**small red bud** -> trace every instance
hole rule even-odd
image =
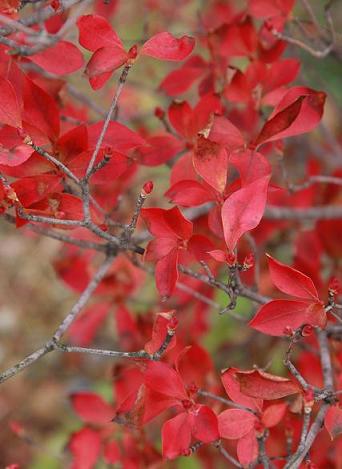
[[[103,232],[107,232],[108,230],[108,226],[106,224],[103,224],[99,225],[99,227]]]
[[[25,135],[23,138],[23,143],[27,145],[30,145],[30,147],[33,143],[31,137],[29,135]]]
[[[134,45],[129,49],[128,54],[128,58],[131,60],[135,60],[138,54],[138,50],[137,45]]]
[[[104,153],[105,157],[111,157],[113,153],[113,151],[112,147],[108,146],[106,146],[104,150]]]
[[[51,0],[50,5],[53,9],[55,11],[59,10],[60,6],[60,4],[59,0]]]
[[[143,186],[142,190],[142,194],[145,196],[150,194],[153,190],[153,188],[154,186],[152,181],[147,181]]]
[[[173,330],[175,330],[177,327],[179,322],[177,318],[176,317],[172,317],[168,323],[168,329]]]
[[[18,201],[17,195],[13,188],[8,186],[5,186],[4,189],[6,200],[9,202],[14,202]]]
[[[23,435],[25,431],[24,428],[20,422],[14,420],[9,422],[9,426],[12,432],[19,436]]]
[[[312,388],[308,388],[304,393],[304,398],[305,406],[309,406],[308,405],[312,406],[314,402],[314,392]]]
[[[182,404],[185,410],[189,410],[192,406],[192,402],[188,399],[184,399],[186,400],[182,400]]]
[[[254,266],[254,255],[251,253],[249,253],[245,258],[243,262],[243,269],[246,270],[247,270]]]
[[[25,138],[27,135],[25,131],[21,128],[17,128],[16,131],[17,129],[17,133],[20,138],[25,139]]]
[[[159,119],[163,119],[165,115],[165,111],[161,108],[160,107],[156,107],[154,113],[155,117],[157,117]]]
[[[293,336],[294,332],[294,331],[290,326],[286,326],[283,331],[284,335],[292,337],[290,336]]]
[[[191,394],[195,394],[197,393],[199,388],[198,387],[195,383],[191,383],[188,387],[187,389],[190,395]]]
[[[335,277],[333,277],[330,281],[328,287],[329,295],[332,296],[336,296],[341,290],[341,285],[339,280]]]
[[[259,421],[255,421],[254,427],[257,434],[263,434],[264,430],[264,425]]]
[[[313,326],[309,325],[311,324],[307,324],[303,326],[301,331],[301,335],[304,337],[309,336],[312,334],[313,330]]]
[[[226,260],[229,267],[231,267],[235,266],[237,261],[236,257],[234,253],[228,253],[226,257]]]
[[[2,206],[0,206],[0,215],[4,214],[6,210],[6,208]]]

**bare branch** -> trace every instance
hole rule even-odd
[[[241,404],[239,404],[235,402],[217,395],[207,391],[200,389],[197,392],[198,395],[212,399],[222,403],[230,407],[231,407],[247,411],[257,416],[257,412],[254,410]]]
[[[130,69],[133,63],[127,63],[123,69],[119,79],[119,83],[106,118],[103,125],[101,132],[96,144],[95,149],[90,159],[86,173],[85,180],[88,181],[92,174],[92,173],[96,158],[99,152],[111,119],[118,104],[119,99],[125,83]]]
[[[295,469],[299,468],[306,455],[310,449],[322,427],[326,413],[329,407],[329,404],[323,403],[319,410],[315,420],[310,429],[307,435],[302,451],[299,453],[294,455],[293,460],[292,457],[284,467],[284,469]]]
[[[27,145],[33,148],[38,154],[42,156],[48,161],[56,166],[67,176],[71,179],[77,184],[81,183],[80,182],[79,180],[73,172],[69,170],[70,169],[66,166],[60,161],[52,155],[51,155],[46,151],[42,148],[34,144],[32,140],[28,138],[23,141],[27,144]]]
[[[244,468],[243,467],[234,457],[230,455],[226,449],[222,446],[221,442],[219,442],[213,445],[219,450],[223,457],[236,467],[240,468]]]
[[[21,361],[12,367],[8,369],[0,374],[0,383],[5,381],[19,373],[23,370],[28,367],[35,362],[48,353],[53,350],[54,347],[52,342],[47,342],[45,345],[29,355]]]
[[[271,220],[287,220],[302,221],[324,219],[342,219],[342,206],[328,206],[322,206],[306,208],[304,209],[273,206],[267,206],[265,211],[264,218]]]

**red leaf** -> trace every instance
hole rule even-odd
[[[183,400],[188,398],[183,382],[179,374],[175,370],[165,363],[161,362],[149,362],[145,374],[145,383],[148,387],[157,392],[176,399]]]
[[[242,437],[251,431],[257,421],[255,415],[250,412],[244,410],[236,409],[228,409],[219,414],[218,419],[219,433],[222,438],[231,439],[238,439]]]
[[[144,347],[145,351],[151,354],[159,350],[161,346],[164,342],[168,331],[168,326],[171,320],[174,316],[175,311],[168,312],[158,313],[154,321],[151,340],[146,343]],[[165,350],[169,350],[175,346],[175,337],[173,337],[171,341]]]
[[[52,141],[56,141],[59,135],[60,128],[59,111],[54,99],[42,89],[36,85],[30,80],[26,78],[24,85],[24,91],[23,95],[24,99],[24,105],[23,120],[30,124],[30,130],[33,126],[37,132],[46,140],[46,138]],[[39,144],[40,143],[35,140],[35,143]],[[31,135],[31,131],[27,132]],[[26,124],[24,126],[26,129]]]
[[[145,144],[145,140],[139,135],[124,125],[117,122],[111,121],[106,132],[105,136],[103,140],[103,146],[107,145],[113,148],[114,151],[120,152],[125,154],[127,151],[139,146]],[[93,124],[88,127],[89,148],[95,148],[98,139],[103,127],[103,121]]]
[[[123,47],[120,39],[106,19],[101,16],[95,15],[83,15],[77,19],[77,24],[79,31],[79,43],[85,48],[91,51],[95,51],[100,48],[106,46],[111,46],[115,45],[122,48]]]
[[[332,440],[342,433],[342,409],[337,406],[333,406],[329,408],[325,417],[324,424]]]
[[[301,392],[300,386],[289,379],[273,375],[260,370],[252,370],[250,371],[237,371],[235,375],[240,385],[241,392],[245,393],[247,396],[267,400],[279,399],[283,397]]]
[[[141,212],[142,217],[147,224],[149,230],[155,237],[168,237],[184,239],[188,239],[191,237],[193,228],[192,222],[186,219],[177,207],[168,210],[156,208],[143,209]]]
[[[186,207],[190,207],[202,204],[213,200],[214,196],[214,192],[212,195],[201,183],[193,180],[184,180],[178,182],[170,187],[166,193],[164,194],[169,200],[175,204]]]
[[[74,44],[66,41],[59,41],[57,44],[29,57],[30,61],[38,65],[45,70],[56,75],[63,75],[72,73],[81,68],[84,62],[82,54]]]
[[[49,194],[56,191],[63,191],[62,176],[59,176],[51,174],[45,174],[43,175],[35,176],[31,177],[23,178],[12,183],[11,186],[15,191],[20,202],[24,207],[28,207],[33,204],[45,198]]]
[[[74,411],[77,413],[82,420],[88,423],[99,424],[108,424],[112,420],[114,413],[113,407],[103,400],[101,396],[91,392],[79,392],[71,395],[71,400]]]
[[[268,120],[264,125],[257,138],[254,144],[258,146],[265,142],[279,139],[279,136],[281,133],[284,137],[289,136],[285,132],[291,125],[296,119],[300,113],[304,98],[305,97],[301,96],[293,103],[278,113],[273,117]]]
[[[226,117],[222,116],[215,116],[213,123],[211,127],[209,135],[209,139],[215,142],[225,146],[229,151],[233,151],[238,149],[244,146],[245,142],[243,137],[239,129],[229,121]]]
[[[173,101],[169,107],[168,112],[168,117],[171,124],[178,133],[187,139],[191,139],[194,135],[193,120],[193,112],[188,102],[184,101]]]
[[[175,364],[176,369],[182,377],[184,384],[187,386],[195,385],[201,387],[207,385],[208,378],[214,370],[213,362],[207,350],[198,344],[193,344],[182,349],[176,357]],[[197,365],[194,367],[194,362]]]
[[[173,249],[177,248],[177,242],[175,238],[171,237],[165,238],[157,238],[149,242],[149,243],[145,252],[145,259],[149,261],[161,260],[170,253]]]
[[[188,252],[194,255],[194,256],[199,262],[202,261],[206,262],[210,261],[212,257],[210,253],[213,249],[214,245],[210,239],[203,235],[193,235],[190,239],[187,246],[188,248]]]
[[[251,464],[257,459],[258,455],[258,443],[256,437],[256,433],[253,428],[252,430],[240,439],[238,440],[237,447],[237,454],[239,461],[243,466],[243,467],[247,467]]]
[[[267,159],[262,154],[255,151],[247,150],[245,151],[232,153],[230,156],[229,162],[235,166],[239,172],[241,180],[241,185],[245,186],[261,178],[271,174],[272,171],[271,166]]]
[[[93,175],[91,181],[94,184],[110,184],[122,175],[128,168],[131,161],[125,156],[118,152],[112,151],[108,162]],[[77,176],[80,178],[84,177],[90,160],[94,150],[88,150],[73,158],[67,165],[70,170]],[[105,149],[103,148],[99,151],[95,161],[95,165],[104,159]]]
[[[283,0],[275,2],[272,0],[249,0],[248,5],[248,10],[251,15],[257,18],[269,18],[279,16],[286,16],[291,10],[293,8],[294,0]]]
[[[86,67],[85,73],[90,79],[97,76],[108,72],[112,72],[123,65],[127,60],[128,56],[125,50],[115,45],[106,46],[96,50],[92,56]]]
[[[267,190],[270,176],[265,176],[238,190],[228,197],[224,203],[222,209],[222,219],[225,241],[229,251],[233,251],[240,237],[245,233],[258,225],[263,215],[266,203],[267,195]]]
[[[193,163],[196,171],[206,182],[218,192],[223,193],[226,187],[228,167],[228,155],[226,149],[220,145],[201,136],[197,137],[197,142],[193,157]]]
[[[157,166],[162,164],[169,160],[175,156],[182,150],[183,144],[178,139],[171,135],[165,133],[152,136],[146,139],[146,146],[142,146],[134,151],[133,157],[138,163],[149,166]]]
[[[100,435],[95,431],[88,428],[84,428],[79,431],[74,433],[73,434],[69,443],[69,448],[73,456],[73,460],[72,469],[92,469],[95,465],[100,454],[100,448],[101,442]]]
[[[257,146],[263,143],[272,141],[308,132],[317,126],[321,119],[323,112],[326,95],[322,92],[317,92],[308,88],[298,87],[289,90],[278,105],[270,119],[265,124],[254,143]],[[298,96],[299,92],[303,94]]]
[[[171,72],[165,77],[160,85],[160,89],[162,90],[170,96],[178,96],[188,90],[196,79],[198,79],[205,73],[206,69],[206,64],[203,59],[199,56],[192,56],[178,69]]]
[[[275,404],[271,405],[264,410],[261,420],[264,426],[268,428],[275,426],[283,419],[286,412],[287,407],[287,403],[278,403],[280,404]]]
[[[9,81],[2,77],[0,77],[0,120],[1,124],[5,124],[14,127],[21,127],[21,111],[20,107],[15,90],[13,86]]]
[[[249,323],[250,327],[266,334],[274,336],[281,336],[286,335],[288,327],[294,330],[305,324],[309,324],[313,326],[325,327],[326,315],[323,303],[314,303],[306,301],[286,300],[274,300],[262,306],[254,317]]]
[[[185,411],[180,414],[164,423],[162,429],[162,447],[163,457],[169,459],[173,459],[184,454],[187,454],[191,441],[191,427],[188,415]]]
[[[182,36],[180,39],[176,38],[171,34],[167,32],[161,32],[152,37],[145,43],[140,51],[140,54],[150,56],[158,59],[175,61],[184,60],[193,50],[195,43],[194,38],[187,36]]]
[[[111,71],[90,77],[89,78],[89,82],[92,88],[92,89],[97,90],[104,86],[104,85],[110,78],[113,72],[114,71]]]
[[[32,149],[28,146],[23,144],[24,145],[19,145],[9,149],[4,148],[0,149],[0,164],[5,166],[14,167],[22,165],[26,161],[31,157],[32,153]]]
[[[68,162],[80,154],[88,149],[88,133],[86,125],[83,124],[73,128],[67,132],[62,135],[58,140],[56,147],[60,159],[64,162]]]
[[[299,298],[318,301],[318,293],[311,279],[301,272],[291,267],[281,263],[275,259],[268,255],[268,261],[272,283],[282,292]]]
[[[205,443],[209,443],[219,439],[220,436],[218,428],[218,419],[216,415],[213,410],[206,406],[202,405],[198,409],[197,407],[194,413],[190,413],[192,432],[193,437],[200,441]]]
[[[120,462],[121,456],[120,449],[117,442],[116,441],[112,441],[108,443],[107,443],[104,449],[104,457],[107,464],[114,464]]]
[[[254,399],[245,395],[246,394],[241,393],[239,382],[234,374],[240,370],[233,368],[229,368],[224,371],[221,377],[222,383],[229,398],[235,402],[251,409],[259,411],[262,409],[262,400],[258,399]]]
[[[287,84],[294,80],[298,74],[300,68],[300,64],[299,60],[291,58],[286,58],[273,63],[270,68],[265,75],[265,78],[263,84],[263,88],[265,93],[277,89],[282,86]]]
[[[155,271],[156,285],[160,294],[162,298],[168,298],[172,293],[176,285],[178,278],[178,272],[177,268],[178,260],[178,250],[179,249],[175,248],[170,251],[168,255],[158,261],[156,267]]]

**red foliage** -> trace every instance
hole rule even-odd
[[[144,39],[127,38],[116,19],[122,2],[95,2],[92,13],[84,15],[54,1],[31,11],[44,12],[43,17],[21,18],[18,1],[0,2],[3,25],[0,50],[0,215],[19,230],[59,239],[63,247],[53,265],[60,280],[81,296],[42,349],[0,376],[1,383],[51,351],[100,355],[122,360],[113,367],[113,403],[87,388],[70,394],[72,409],[86,425],[71,435],[68,446],[74,469],[92,469],[101,460],[124,468],[163,467],[165,460],[196,453],[204,467],[219,467],[222,456],[238,467],[270,467],[270,457],[277,468],[304,467],[331,468],[340,455],[342,424],[340,398],[342,378],[341,327],[341,291],[337,278],[341,273],[342,166],[334,154],[339,143],[330,138],[311,146],[308,134],[321,124],[327,94],[302,85],[298,76],[300,61],[283,55],[287,45],[283,32],[293,15],[294,0],[251,0],[247,2],[204,1],[203,10],[186,24],[183,17],[190,1],[170,2],[146,0],[142,2],[147,19],[159,9],[160,21],[144,25]],[[214,313],[218,310],[248,322],[232,326],[221,343],[213,344],[206,334],[219,319]],[[279,370],[279,353],[287,367],[276,375],[256,366],[254,361],[266,363],[282,335],[289,341],[287,350],[279,348],[273,367]],[[152,119],[147,119],[141,90],[131,81],[132,70],[139,71],[133,80],[160,91],[147,107]],[[116,332],[112,350],[100,345],[113,312]],[[116,88],[108,111],[94,103],[93,89],[109,103],[109,87]],[[70,85],[68,76],[82,70],[86,76],[78,76],[90,96]],[[188,30],[178,38],[165,29],[174,30],[173,20]],[[13,420],[12,429],[18,437],[27,438],[24,429]],[[80,33],[74,42],[64,40],[69,28]],[[158,78],[162,66],[170,67],[162,80]],[[247,370],[233,367],[235,361],[246,364]],[[168,62],[184,62],[180,65],[161,64],[150,59]],[[158,291],[154,292],[148,280],[150,273]],[[119,77],[116,85],[110,80],[116,71]],[[303,182],[291,182],[303,172]],[[229,363],[219,379],[218,369]],[[273,285],[281,297],[273,299]],[[66,334],[70,345],[60,341]],[[161,434],[161,452],[156,448]]]

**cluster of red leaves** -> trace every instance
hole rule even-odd
[[[321,121],[326,93],[290,83],[296,79],[300,65],[298,59],[281,57],[287,45],[270,31],[282,31],[295,1],[250,0],[243,8],[217,1],[209,2],[203,15],[196,54],[192,54],[196,40],[186,35],[178,38],[168,32],[159,32],[127,50],[112,26],[97,7],[96,13],[78,17],[79,44],[92,53],[84,69],[92,90],[101,89],[119,67],[134,67],[136,60],[144,61],[146,56],[165,61],[185,61],[162,80],[160,90],[171,98],[193,91],[192,100],[175,100],[154,112],[166,129],[153,132],[146,128],[135,130],[111,120],[96,156],[95,165],[102,165],[91,177],[90,190],[95,202],[91,207],[92,221],[104,233],[110,228],[105,212],[115,213],[115,220],[121,227],[129,217],[119,202],[135,184],[135,175],[143,166],[170,166],[170,184],[164,195],[173,208],[143,208],[140,213],[150,235],[143,259],[154,264],[156,286],[162,300],[177,308],[178,335],[168,343],[161,360],[154,356],[175,326],[174,311],[134,316],[124,304],[144,284],[145,274],[131,256],[119,255],[96,290],[94,303],[79,316],[68,331],[70,341],[82,347],[91,344],[110,311],[114,309],[118,341],[123,351],[143,350],[151,356],[124,363],[114,368],[114,405],[91,391],[75,393],[71,396],[72,407],[87,425],[72,435],[69,443],[74,469],[92,469],[102,454],[107,464],[121,463],[124,468],[157,467],[162,458],[174,459],[200,448],[197,455],[209,466],[213,446],[227,445],[244,467],[258,460],[260,440],[268,433],[267,451],[271,457],[285,454],[285,436],[291,431],[293,444],[299,443],[299,418],[307,398],[303,388],[294,380],[270,374],[258,369],[243,371],[234,367],[224,371],[219,381],[209,354],[200,343],[208,329],[215,278],[240,268],[245,284],[252,285],[253,264],[247,241],[251,229],[259,253],[293,226],[290,221],[271,221],[264,219],[266,205],[292,209],[341,204],[341,192],[329,184],[321,191],[314,185],[289,194],[278,176],[274,155],[285,155],[285,139],[312,131]],[[42,154],[44,150],[80,179],[84,178],[104,123],[91,121],[88,108],[79,109],[68,94],[65,76],[83,68],[84,60],[78,44],[60,41],[28,57],[8,53],[10,46],[0,45],[0,213],[15,214],[17,227],[27,224],[22,214],[76,222],[84,219],[82,196],[73,191],[64,170]],[[292,299],[274,299],[261,306],[248,326],[269,336],[309,335],[314,328],[324,328],[327,322],[326,295],[328,279],[339,272],[341,221],[323,220],[313,224],[311,231],[296,233],[293,268],[268,255],[269,269],[262,268],[263,280],[271,284]],[[82,293],[93,276],[98,255],[74,247],[64,249],[55,265],[56,272],[70,288]],[[341,433],[342,411],[338,405],[329,408],[324,425],[332,438]],[[52,224],[56,228],[68,229],[74,239],[98,242],[97,236],[74,224]],[[56,34],[67,20],[60,14],[56,22],[45,21],[46,31]],[[202,389],[221,395],[224,389],[229,398],[203,403]],[[161,422],[162,456],[156,448],[152,422]],[[187,218],[179,208],[205,207],[204,215]],[[0,12],[16,17],[17,2],[6,2]],[[320,467],[330,467],[331,455],[325,452],[315,456]],[[324,166],[309,158],[308,175],[319,174]],[[200,282],[203,264],[212,275],[207,285]],[[24,34],[12,33],[9,37],[29,46]],[[316,445],[329,448],[325,433],[319,435]],[[342,369],[341,352],[336,355],[337,369]],[[185,269],[195,269],[194,279],[184,274]],[[324,277],[320,275],[322,258],[325,263]],[[341,166],[331,175],[340,177]],[[335,378],[342,383],[341,372]],[[338,444],[332,450],[338,455]]]

